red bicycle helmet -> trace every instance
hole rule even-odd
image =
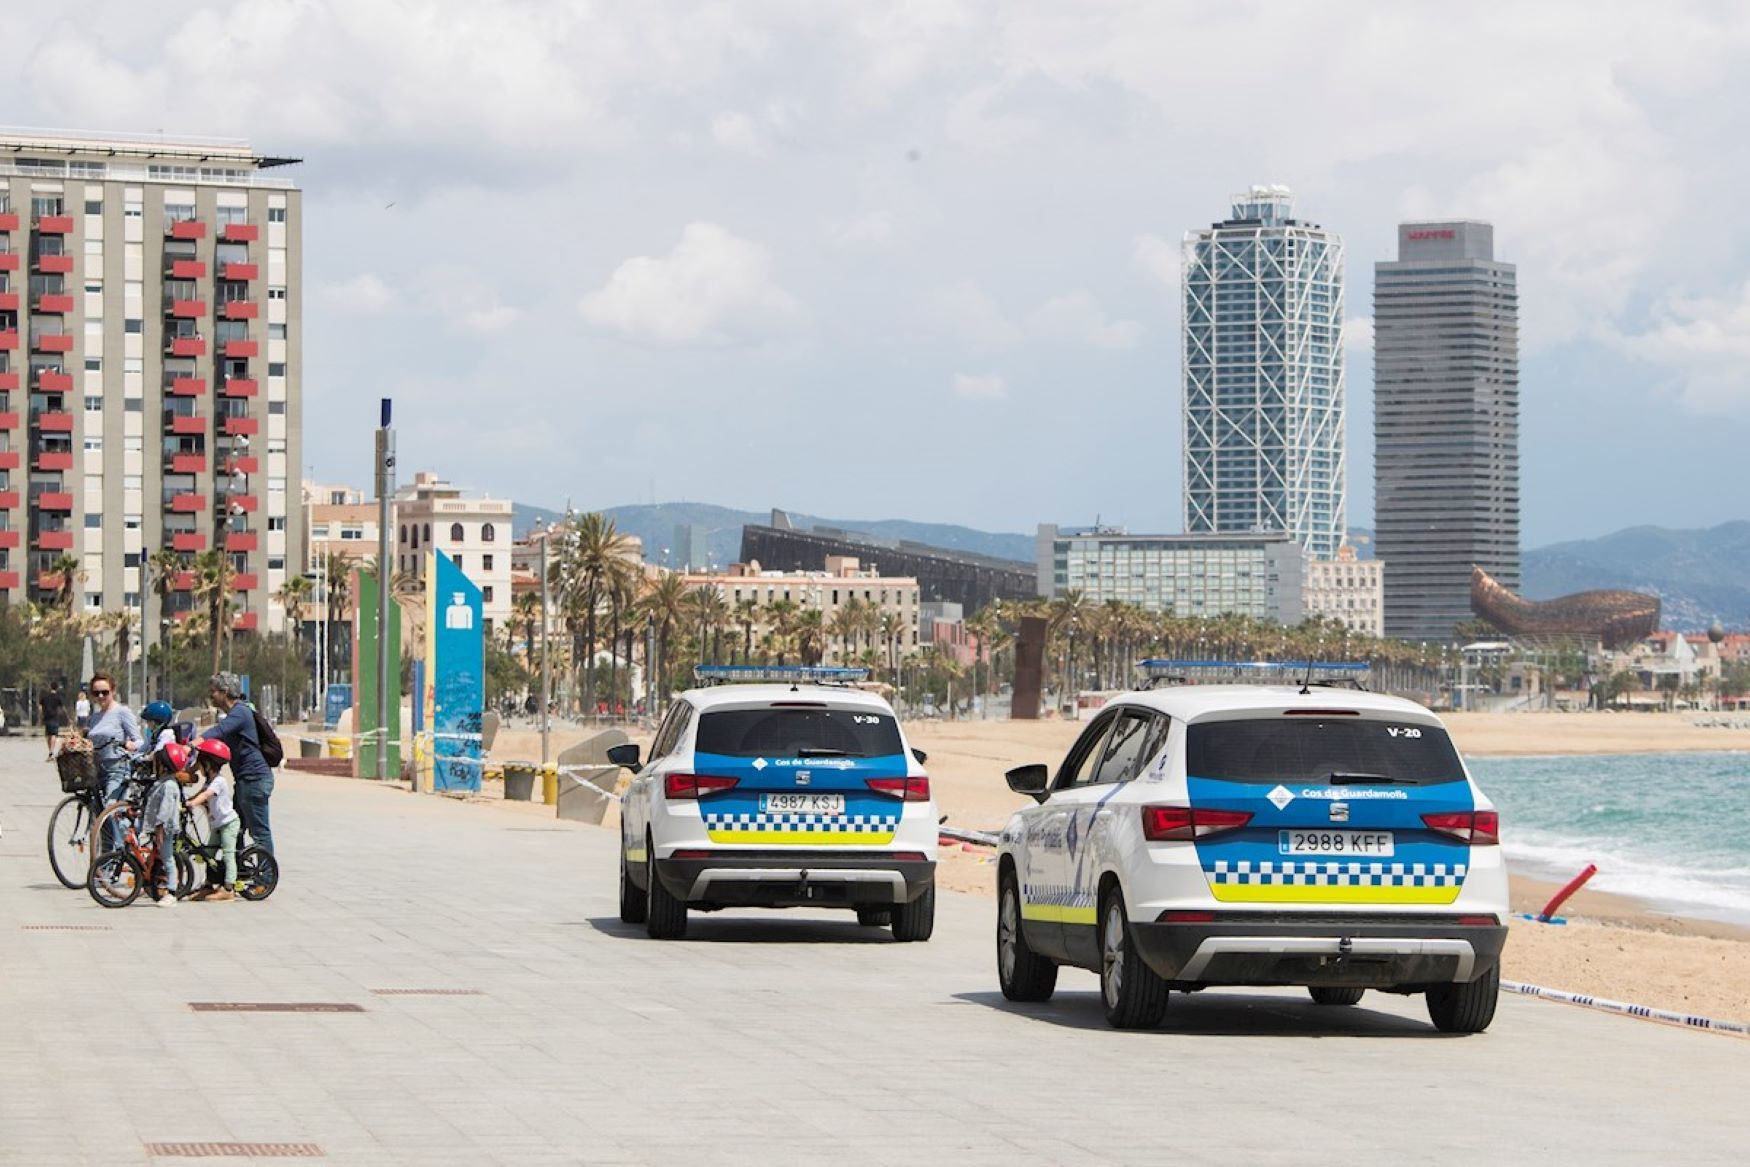
[[[232,759],[231,751],[223,741],[216,739],[208,739],[202,738],[194,744],[194,751],[205,755],[217,763],[229,763]]]
[[[190,748],[173,741],[166,743],[160,747],[160,751],[171,770],[176,771],[186,770],[190,762]]]

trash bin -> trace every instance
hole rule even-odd
[[[301,735],[298,739],[299,757],[305,759],[321,758],[323,743],[320,739]]]
[[[527,801],[532,799],[537,768],[534,764],[519,762],[505,762],[504,767],[504,798]]]

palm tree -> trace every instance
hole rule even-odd
[[[113,630],[118,664],[117,673],[126,675],[133,641],[133,632],[137,615],[132,608],[124,608],[107,615],[106,623]]]
[[[627,634],[637,612],[638,595],[643,584],[642,572],[626,558],[611,560],[603,586],[608,603],[608,620],[607,641],[609,652],[609,685],[611,700],[617,702],[620,667],[619,648],[621,641],[626,641],[625,670],[629,686],[633,667],[633,639]]]
[[[582,668],[583,699],[586,715],[595,715],[594,670],[598,611],[612,575],[630,566],[630,540],[618,531],[613,521],[596,512],[568,518],[561,531],[558,558],[550,568],[560,585],[573,641],[572,671]],[[573,692],[578,692],[574,679]]]
[[[307,606],[313,591],[313,583],[303,576],[294,576],[287,579],[274,594],[286,616],[286,642],[289,649],[293,640],[301,640],[302,626]]]
[[[777,665],[785,665],[788,646],[792,638],[798,631],[797,623],[801,613],[801,607],[795,602],[784,597],[772,601],[765,606],[767,624],[770,631],[771,642],[777,657]]]
[[[69,621],[73,618],[80,584],[87,576],[78,557],[71,554],[62,554],[49,564],[46,573],[57,578],[53,604],[60,609],[63,617]]]
[[[853,655],[853,643],[864,627],[865,608],[863,602],[853,595],[838,609],[830,623],[829,631],[841,639],[840,665],[849,664]]]
[[[805,608],[796,619],[799,664],[816,665],[820,663],[824,651],[826,631],[823,612],[818,608]]]
[[[885,651],[889,683],[897,684],[898,668],[898,657],[901,639],[905,630],[905,622],[898,612],[889,610],[881,612],[879,620],[879,629]]]
[[[325,558],[323,566],[326,585],[326,616],[324,630],[324,654],[331,670],[335,661],[334,646],[334,627],[345,618],[351,601],[353,561],[338,552],[329,552]],[[323,677],[322,684],[326,685],[328,678]]]
[[[539,593],[528,591],[514,597],[512,607],[512,625],[521,627],[524,631],[525,662],[530,669],[534,669],[534,640],[541,613],[541,606]]]
[[[229,633],[228,620],[231,604],[231,587],[235,574],[229,553],[215,548],[196,555],[194,563],[195,584],[194,594],[197,601],[205,604],[208,630],[211,638],[212,672],[220,671],[223,644]]]
[[[671,631],[678,625],[683,625],[688,617],[688,598],[690,593],[683,576],[675,573],[665,573],[645,591],[641,606],[654,623],[656,635],[655,675],[661,688],[658,700],[668,691],[668,653]]]
[[[731,620],[742,629],[743,641],[741,663],[745,665],[751,663],[753,645],[753,630],[758,618],[760,606],[758,600],[751,597],[735,601],[733,607]]]

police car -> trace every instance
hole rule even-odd
[[[690,911],[734,907],[853,909],[863,925],[890,925],[897,941],[926,941],[933,930],[938,817],[920,751],[909,749],[892,708],[878,696],[851,686],[867,674],[864,669],[701,665],[694,676],[708,685],[681,693],[659,726],[647,759],[634,744],[613,748],[610,760],[637,771],[623,802],[619,909],[623,922],[643,923],[653,939],[684,937]]]
[[[1329,668],[1284,684],[1170,684],[1122,694],[1103,707],[1056,769],[1034,764],[1008,771],[1008,785],[1038,802],[1008,820],[999,848],[997,952],[1000,987],[1011,1000],[1042,1001],[1052,996],[1060,964],[1098,971],[1107,1020],[1121,1029],[1158,1024],[1172,990],[1193,991],[1215,985],[1304,986],[1319,1005],[1353,1005],[1367,989],[1425,996],[1429,1017],[1444,1032],[1480,1032],[1494,1015],[1509,898],[1496,811],[1473,782],[1438,717],[1411,701],[1328,683]],[[1145,662],[1155,681],[1170,681],[1219,662]]]

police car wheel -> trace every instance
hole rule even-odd
[[[647,892],[636,885],[630,878],[624,844],[620,851],[619,878],[619,900],[620,918],[622,922],[632,924],[644,923],[647,917],[648,905]]]
[[[881,927],[889,924],[891,917],[891,909],[883,907],[859,907],[855,910],[858,924],[865,927]]]
[[[1466,984],[1437,985],[1426,992],[1427,1007],[1431,1021],[1439,1031],[1450,1033],[1478,1033],[1484,1031],[1492,1021],[1496,1008],[1499,989],[1499,967],[1495,966],[1485,976]]]
[[[685,902],[675,897],[663,886],[656,872],[654,846],[647,842],[647,908],[646,929],[648,936],[654,939],[679,939],[684,937],[687,929],[687,907]]]
[[[1117,1028],[1128,1029],[1153,1027],[1162,1020],[1168,1001],[1168,984],[1143,961],[1133,944],[1121,893],[1114,889],[1108,892],[1102,903],[1100,919],[1101,982],[1102,998],[1108,1023]]]
[[[1056,963],[1034,952],[1028,944],[1023,931],[1018,887],[1012,872],[1004,875],[999,892],[999,907],[997,925],[997,954],[1000,987],[1006,999],[1015,1001],[1041,1002],[1051,999],[1059,971]]]
[[[921,896],[908,902],[897,904],[891,910],[892,929],[895,940],[905,942],[916,942],[927,941],[933,933],[935,898],[935,888],[932,880]]]
[[[1359,987],[1315,986],[1307,988],[1312,1000],[1315,1004],[1323,1006],[1349,1006],[1357,1004],[1361,999],[1365,990]]]

